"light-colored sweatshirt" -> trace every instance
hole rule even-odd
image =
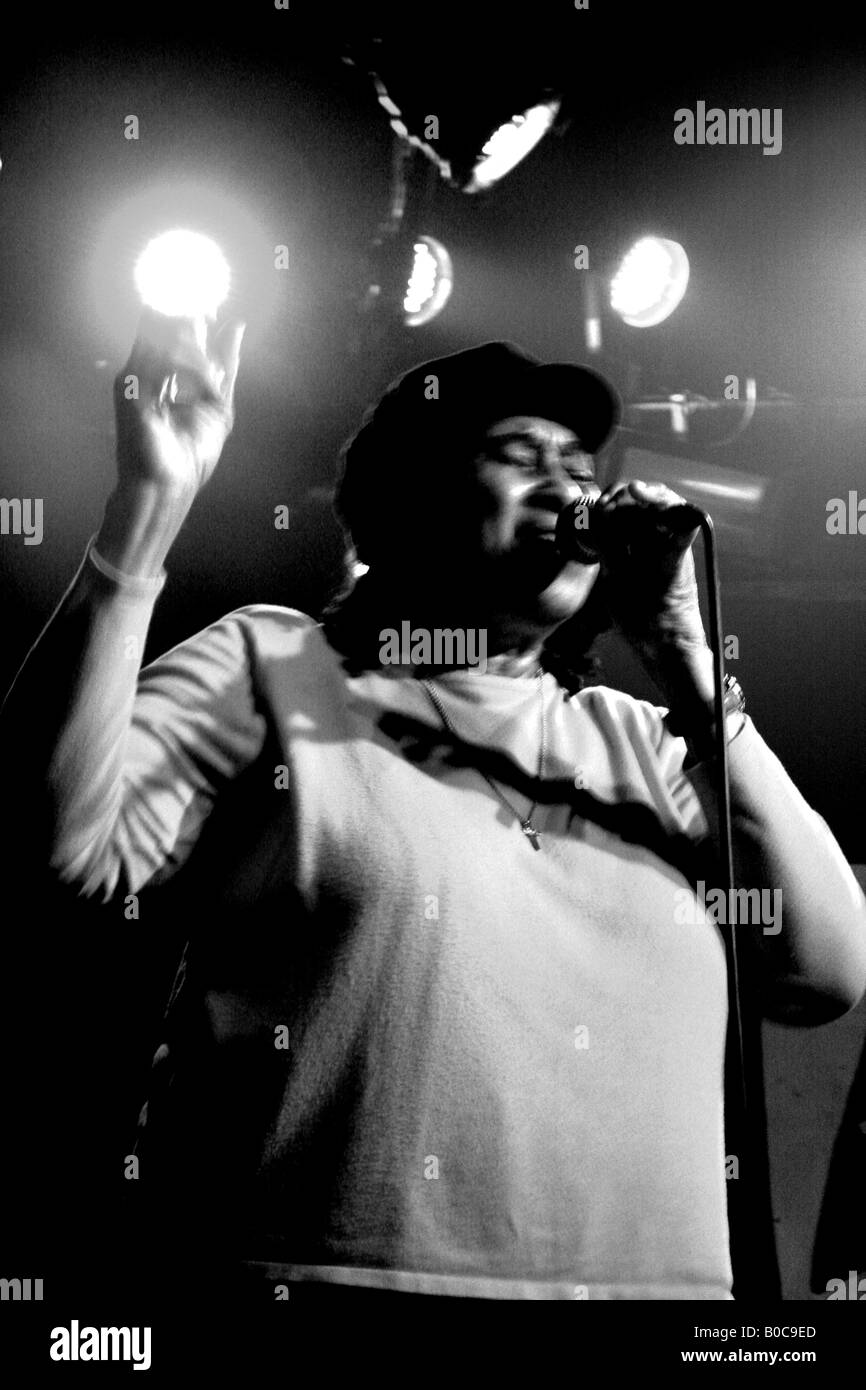
[[[458,756],[419,680],[384,670],[350,678],[314,620],[287,608],[257,605],[236,610],[159,658],[141,672],[128,739],[104,720],[105,755],[82,818],[56,851],[55,872],[87,894],[108,899],[159,884],[183,867],[195,906],[187,951],[169,1010],[141,1150],[143,1181],[152,1162],[232,1228],[240,1256],[280,1279],[323,1279],[426,1292],[500,1298],[729,1299],[731,1278],[727,1240],[723,1106],[726,975],[720,931],[700,910],[683,926],[682,897],[700,874],[696,852],[708,829],[696,787],[703,769],[684,774],[685,743],[669,734],[660,709],[611,689],[593,686],[570,698],[549,673],[543,679],[546,743],[538,852],[465,754]],[[460,740],[501,755],[487,770],[523,816],[535,792],[509,769],[537,776],[541,722],[539,682],[469,669],[437,678],[436,689]],[[736,742],[761,741],[750,721]]]

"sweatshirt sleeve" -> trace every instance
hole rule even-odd
[[[643,699],[635,699],[620,692],[609,692],[613,697],[609,719],[609,737],[626,741],[632,757],[637,760],[638,776],[645,784],[652,805],[668,827],[696,842],[704,840],[711,832],[711,823],[707,813],[713,795],[708,767],[702,764],[686,767],[688,748],[683,737],[672,734],[666,721],[667,710]]]
[[[187,860],[218,795],[258,757],[266,737],[267,719],[257,703],[249,627],[249,610],[240,609],[225,616],[149,664],[139,675],[129,730],[105,770],[103,797],[89,799],[93,810],[91,824],[77,826],[75,847],[68,846],[52,867],[62,882],[75,884],[84,897],[101,893],[105,903],[119,892],[132,893],[170,878]]]

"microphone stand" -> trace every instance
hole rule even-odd
[[[779,1301],[782,1296],[773,1228],[761,1042],[761,1020],[740,967],[740,948],[733,922],[727,922],[722,932],[726,950],[729,1008],[725,1069],[725,1119],[726,1149],[742,1163],[743,1174],[730,1179],[728,1206],[735,1297]],[[717,802],[720,870],[726,905],[731,903],[734,883],[728,748],[724,706],[724,660],[720,589],[714,528],[710,515],[701,511],[700,529],[704,542],[708,596],[709,636],[713,654],[715,727],[713,769]]]

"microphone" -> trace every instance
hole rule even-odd
[[[606,511],[599,506],[599,498],[595,496],[582,496],[562,509],[557,520],[555,542],[560,554],[566,559],[589,565],[599,563],[611,543],[648,530],[661,528],[682,535],[698,528],[706,515],[702,510],[688,503],[680,503],[661,512],[640,507]]]

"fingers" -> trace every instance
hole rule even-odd
[[[230,411],[233,406],[234,391],[239,365],[241,347],[247,324],[239,321],[229,321],[219,330],[214,346],[214,352],[223,374],[222,390],[225,401]]]
[[[632,507],[653,508],[662,510],[686,503],[686,499],[662,483],[648,483],[638,480],[615,483],[603,491],[599,499],[599,504]]]
[[[136,338],[128,360],[116,383],[116,390],[131,375],[137,379],[137,399],[159,407],[179,401],[187,405],[198,403],[223,406],[226,374],[222,365],[209,357],[206,350],[206,328],[204,321],[168,317],[146,309],[142,313]],[[233,364],[236,375],[236,359]]]
[[[664,484],[660,483],[649,484],[641,481],[632,481],[629,485],[629,493],[641,506],[664,510],[686,504],[686,499]]]
[[[652,567],[660,576],[669,577],[682,562],[682,557],[690,551],[700,530],[691,523],[691,514],[676,511],[686,503],[685,499],[664,484],[631,480],[613,484],[602,493],[597,504],[606,515],[616,511],[616,523],[608,527],[603,564],[607,569],[626,569],[635,565]]]
[[[623,535],[636,528],[635,533],[649,539],[650,533],[638,519],[650,512],[655,519],[654,524],[657,536],[661,538],[672,532],[679,538],[687,537],[686,543],[690,545],[698,533],[698,527],[691,522],[692,513],[677,512],[677,508],[688,507],[687,500],[664,484],[634,480],[613,485],[600,495],[599,504],[605,512],[615,510],[620,513],[625,524]],[[664,513],[669,512],[677,513],[668,520]],[[630,524],[633,520],[634,528]]]

